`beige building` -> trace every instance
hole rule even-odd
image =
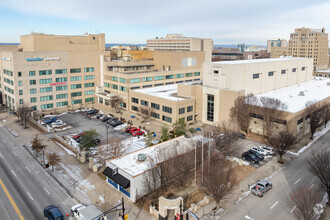
[[[211,62],[212,60],[213,40],[211,39],[194,38],[190,37],[185,37],[181,34],[166,34],[168,35],[164,38],[147,39],[147,48],[148,50],[159,51],[204,51],[205,53],[205,62]]]
[[[274,50],[271,48],[276,47],[274,48],[283,47],[288,47],[288,41],[284,39],[270,39],[272,40],[267,40],[267,52],[271,52]]]
[[[289,52],[288,54],[288,46],[286,47],[271,47],[271,58],[277,58],[284,57],[288,56]]]
[[[95,102],[95,87],[100,85],[100,57],[105,54],[105,34],[77,36],[59,36],[33,33],[28,35],[21,36],[21,43],[18,48],[8,48],[1,51],[1,87],[3,102],[13,110],[23,103],[29,105],[32,109],[40,111],[53,110],[59,108],[77,107]]]
[[[324,28],[320,29],[312,29],[302,27],[304,28],[296,28],[294,33],[291,33],[290,36],[288,51],[288,55],[295,57],[300,57],[313,58],[314,62],[314,70],[318,70],[327,69],[329,61],[328,54],[327,56],[328,50],[328,34],[326,33]]]

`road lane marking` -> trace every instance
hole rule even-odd
[[[294,183],[297,184],[300,180],[301,178],[300,178]]]
[[[10,171],[14,174],[15,177],[17,177],[13,170]]]
[[[3,140],[4,143],[7,143],[5,142],[7,141]]]
[[[0,177],[0,184],[2,188],[6,194],[13,207],[18,215],[20,220],[24,220],[24,218],[21,213],[16,204],[12,198],[4,184],[1,179]]]
[[[25,168],[31,173],[32,173],[30,169],[27,167]]]
[[[17,156],[16,152],[13,151],[13,153],[16,157]]]
[[[48,189],[44,188],[45,191],[50,195],[50,193],[46,190]]]
[[[0,154],[0,157],[3,158],[2,154]]]
[[[296,205],[295,205],[290,212],[291,214],[293,212],[296,207]]]
[[[311,190],[314,185],[313,184],[307,189],[310,190]]]
[[[31,199],[32,201],[33,199],[33,198],[29,193],[28,191],[27,193]]]
[[[278,202],[277,200],[270,209],[271,209],[276,206],[276,205]]]

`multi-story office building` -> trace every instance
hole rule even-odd
[[[314,62],[314,70],[321,70],[327,68],[329,62],[327,52],[328,54],[328,34],[326,33],[324,28],[320,29],[312,29],[302,27],[304,28],[296,28],[294,33],[291,33],[290,36],[288,51],[288,55],[295,57],[300,57],[313,58]]]
[[[199,38],[185,37],[181,34],[166,34],[168,35],[164,38],[148,39],[147,42],[147,48],[148,50],[159,51],[204,51],[205,53],[205,62],[211,62],[212,60],[213,40],[211,39],[203,39]]]
[[[29,105],[32,109],[41,111],[72,106],[72,107],[94,102],[95,98],[95,87],[100,85],[100,57],[105,54],[105,34],[78,36],[61,36],[40,34],[21,35],[21,43],[17,49],[7,49],[1,51],[1,87],[3,103],[10,107],[13,111],[21,104]]]
[[[272,49],[273,47],[277,48],[281,48],[286,47],[287,49],[288,45],[288,41],[284,39],[270,39],[272,40],[267,40],[267,52],[271,52],[274,50]]]

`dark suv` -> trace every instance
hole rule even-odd
[[[264,155],[261,154],[254,150],[250,149],[249,151],[248,149],[248,152],[256,156],[260,161],[264,160]]]
[[[49,220],[64,220],[64,217],[60,211],[59,208],[53,205],[49,205],[51,206],[47,206],[44,210],[44,216]]]
[[[248,152],[244,152],[242,155],[242,159],[253,163],[256,164],[260,163],[259,162],[259,159],[253,154]]]

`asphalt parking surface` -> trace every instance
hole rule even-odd
[[[76,112],[74,113],[70,113],[59,116],[56,116],[56,118],[61,120],[68,125],[71,125],[73,128],[65,131],[57,132],[57,135],[62,136],[74,134],[85,131],[86,130],[95,129],[96,131],[99,135],[98,137],[101,141],[101,143],[106,141],[107,133],[106,126],[105,128],[106,123],[98,119],[88,117],[86,113],[84,112]],[[109,138],[112,137],[118,137],[122,139],[126,139],[127,138],[131,136],[123,130],[124,131],[117,131],[111,126],[109,126],[108,134]]]

